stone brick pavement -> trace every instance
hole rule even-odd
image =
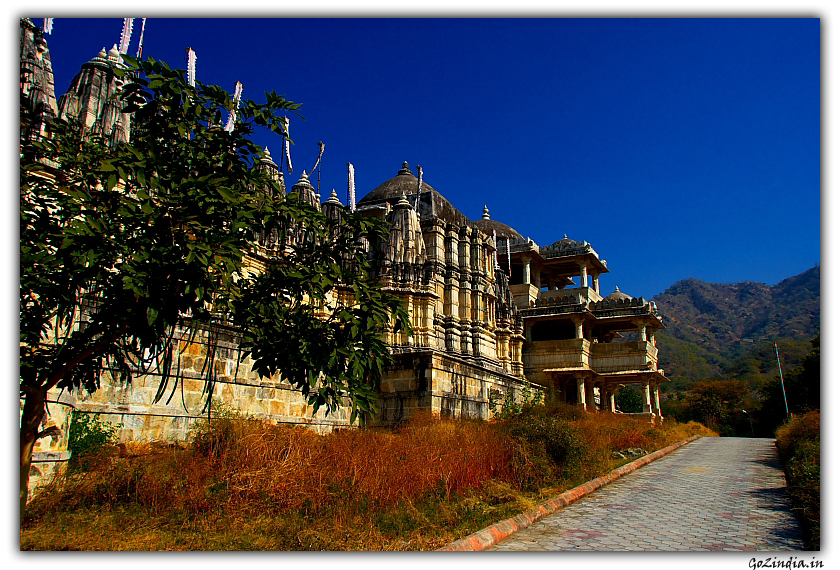
[[[753,551],[804,550],[804,543],[800,525],[790,510],[783,471],[776,457],[774,439],[710,438],[698,440],[596,491],[590,495],[506,538],[487,550],[504,551],[536,550],[609,551]]]

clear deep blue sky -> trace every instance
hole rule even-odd
[[[233,90],[236,80],[244,83],[243,97],[261,101],[265,90],[273,90],[300,104],[305,120],[291,119],[293,179],[316,162],[319,140],[326,144],[321,173],[322,200],[334,188],[346,203],[347,162],[355,164],[358,199],[397,172],[403,161],[423,166],[425,180],[471,219],[479,219],[486,203],[492,216],[545,246],[563,237],[589,241],[610,266],[600,286],[650,298],[682,278],[694,277],[711,282],[757,281],[772,284],[808,269],[820,260],[820,20],[806,19],[148,19],[143,53],[183,68],[187,46],[197,52],[197,79]],[[83,63],[119,41],[122,19],[56,19],[49,40],[58,96],[65,91]],[[256,137],[279,161],[281,141],[273,134]],[[129,54],[135,53],[141,25],[137,18]]]

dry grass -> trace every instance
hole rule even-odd
[[[22,549],[57,550],[423,550],[432,549],[531,507],[547,497],[615,467],[618,463],[609,457],[612,450],[638,446],[651,451],[697,433],[713,435],[703,426],[670,424],[656,428],[628,418],[555,410],[555,419],[536,422],[547,445],[528,440],[529,416],[500,423],[418,419],[399,429],[339,430],[323,437],[309,430],[235,418],[219,418],[197,430],[189,447],[131,443],[87,459],[88,471],[72,473],[55,481],[33,500],[21,536]],[[510,428],[516,422],[526,426],[523,432]],[[541,410],[542,418],[551,417],[552,410]],[[559,418],[570,413],[575,419]]]

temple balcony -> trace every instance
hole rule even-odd
[[[514,296],[515,301],[523,317],[532,316],[545,316],[550,315],[581,312],[587,310],[592,302],[597,303],[603,299],[593,287],[584,287],[568,288],[546,291],[541,291],[532,285],[512,285],[510,288]]]
[[[529,370],[538,371],[544,371],[554,369],[577,369],[586,370],[590,369],[591,361],[590,350],[591,346],[598,346],[585,339],[568,339],[566,340],[554,340],[526,342],[523,347],[523,358],[526,368],[526,375]]]
[[[651,341],[630,341],[626,342],[596,343],[590,347],[592,370],[600,373],[608,373],[629,370],[658,370],[658,349]]]
[[[534,304],[537,306],[562,303],[567,296],[577,300],[573,303],[565,303],[568,304],[578,304],[592,302],[598,302],[603,299],[598,292],[592,287],[576,287],[574,288],[566,288],[553,290],[539,291],[537,298],[539,302]]]
[[[522,350],[527,371],[541,371],[550,372],[571,371],[575,369],[588,370],[603,374],[626,371],[649,370],[654,371],[658,369],[658,350],[652,342],[639,341],[604,343],[593,343],[586,339],[569,339],[526,342]]]
[[[518,309],[523,309],[528,308],[534,305],[540,291],[537,287],[528,283],[522,283],[524,284],[510,285],[509,287],[514,299],[514,302]]]

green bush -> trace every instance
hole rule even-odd
[[[71,453],[70,470],[86,470],[88,466],[87,458],[101,451],[107,447],[117,442],[118,438],[117,432],[120,426],[100,420],[98,414],[92,414],[74,411],[71,418],[68,441],[68,449]]]
[[[498,428],[516,440],[519,445],[514,458],[514,468],[523,478],[523,488],[537,489],[544,486],[555,484],[562,480],[578,479],[583,470],[587,455],[587,445],[582,433],[568,420],[558,417],[547,415],[544,407],[538,407],[501,422]]]
[[[501,399],[493,390],[489,395],[489,406],[492,416],[497,419],[508,419],[539,406],[544,402],[544,391],[539,389],[532,388],[530,384],[524,383],[521,389],[520,398],[517,400],[514,388],[509,387]]]
[[[92,414],[74,411],[71,418],[68,445],[68,449],[74,458],[97,452],[107,445],[116,443],[118,438],[117,433],[120,426],[99,420],[98,414]]]
[[[639,387],[635,385],[628,385],[620,387],[615,397],[618,408],[624,413],[640,413],[643,411],[644,397]]]

